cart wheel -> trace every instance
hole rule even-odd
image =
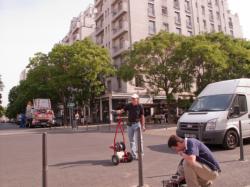
[[[127,160],[128,162],[132,162],[133,158],[132,154],[129,152],[127,152]]]
[[[112,162],[114,165],[118,165],[120,161],[119,162],[119,157],[117,155],[113,155],[112,158]]]
[[[120,142],[121,150],[121,151],[125,151],[126,147],[124,143],[125,142]]]

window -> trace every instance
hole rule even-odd
[[[138,87],[143,87],[144,85],[143,80],[143,76],[141,75],[136,75],[135,78],[135,86]]]
[[[210,24],[210,30],[211,32],[215,32],[215,29],[214,24]]]
[[[176,29],[176,33],[180,35],[182,34],[181,29],[182,28],[177,27]]]
[[[233,95],[231,94],[222,94],[220,95],[215,95],[199,97],[196,99],[190,108],[189,111],[224,111],[228,109],[232,100]]]
[[[186,16],[186,23],[188,28],[192,28],[191,16]]]
[[[229,17],[229,27],[232,28],[233,28],[233,24],[232,19],[233,18]]]
[[[232,36],[234,36],[234,34],[233,30],[230,30],[231,37]]]
[[[220,20],[220,13],[218,12],[216,12],[216,17],[219,22]]]
[[[207,30],[207,27],[206,20],[203,20],[203,26],[204,30]]]
[[[112,84],[111,80],[108,80],[107,83],[107,89],[110,93],[112,90]]]
[[[154,5],[155,4],[149,3],[148,4],[148,15],[151,16],[155,16]]]
[[[188,36],[192,36],[193,35],[192,31],[188,31]]]
[[[179,9],[180,9],[179,0],[174,0],[174,8]]]
[[[168,23],[163,23],[163,30],[169,32],[169,27]]]
[[[218,25],[218,31],[221,32],[222,32],[222,28],[221,25]]]
[[[122,8],[122,1],[119,1],[118,6],[118,10],[119,12]]]
[[[205,7],[203,6],[201,6],[202,10],[202,15],[205,16]]]
[[[211,10],[209,10],[209,20],[211,21],[215,20],[213,18],[213,11]]]
[[[162,14],[167,16],[168,12],[167,11],[167,7],[163,6],[162,7]]]
[[[156,33],[155,22],[153,21],[149,21],[149,34],[155,34]]]
[[[119,47],[120,49],[124,48],[124,45],[125,41],[123,37],[122,36],[119,40]]]
[[[217,6],[219,6],[219,0],[215,0],[216,7]]]
[[[185,0],[185,10],[188,12],[192,11],[191,10],[190,5],[190,1],[189,0]]]
[[[119,29],[122,29],[123,27],[123,19],[121,19],[123,18],[119,19],[118,23],[119,25]]]
[[[179,12],[175,12],[175,23],[177,24],[181,24],[180,13]]]
[[[212,1],[210,0],[208,0],[208,6],[211,7],[212,5]]]
[[[234,99],[232,108],[230,109],[233,110],[234,110],[235,107],[238,107],[239,108],[239,112],[241,116],[242,115],[246,113],[247,113],[248,109],[247,107],[247,103],[246,96],[244,95],[237,95]],[[235,117],[239,117],[237,116],[232,116]]]
[[[117,83],[118,89],[121,89],[122,87],[121,78],[119,77],[117,77]]]

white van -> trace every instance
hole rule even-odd
[[[212,83],[206,86],[203,91],[199,95],[187,112],[182,115],[178,121],[177,126],[176,132],[178,136],[183,137],[192,137],[200,139],[205,143],[210,144],[223,144],[224,147],[228,149],[234,149],[239,143],[239,122],[241,119],[242,128],[242,132],[243,138],[250,137],[250,79],[241,78],[243,79],[239,79],[229,80],[218,82]]]

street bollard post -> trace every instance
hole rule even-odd
[[[239,122],[239,126],[240,140],[240,159],[238,160],[242,161],[246,160],[244,158],[244,152],[243,143],[242,132],[242,128],[241,119]]]
[[[142,154],[142,149],[141,134],[141,128],[138,128],[137,133],[138,151],[138,163],[139,183],[138,187],[142,187],[144,186],[143,177],[143,169]]]
[[[47,161],[47,134],[45,131],[42,135],[42,168],[43,166],[42,173],[42,187],[46,187],[48,186],[47,175],[48,168]]]

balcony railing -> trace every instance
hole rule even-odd
[[[123,2],[121,7],[119,9],[117,8],[113,9],[112,12],[112,17],[113,15],[112,20],[116,20],[119,16],[126,12],[128,12],[128,6],[126,2]]]
[[[229,27],[232,28],[233,28],[233,22],[229,22]]]
[[[129,30],[129,25],[127,21],[126,21],[122,23],[122,26],[113,28],[113,39],[117,38],[119,36],[125,32],[128,32]]]
[[[129,41],[125,40],[124,42],[118,45],[113,46],[112,55],[114,57],[120,54],[129,48]]]
[[[101,33],[104,29],[104,28],[101,24],[100,26],[96,26],[95,31],[96,33],[95,34],[97,35]]]
[[[180,18],[175,17],[175,24],[177,25],[181,25],[181,21]]]
[[[180,8],[180,4],[178,3],[174,3],[174,8],[179,10]]]
[[[104,0],[95,0],[95,7],[96,7]]]
[[[80,21],[75,22],[72,26],[72,32],[74,32],[78,29],[80,28]]]
[[[187,28],[192,28],[192,24],[190,20],[186,20],[186,24]]]

